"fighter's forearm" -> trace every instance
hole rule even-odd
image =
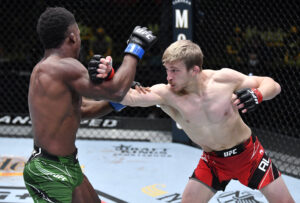
[[[143,100],[142,97],[143,95],[142,94],[137,92],[137,91],[133,89],[129,89],[129,90],[123,99],[120,103],[120,104],[133,107],[138,107],[136,106],[142,107],[143,105],[141,104]]]
[[[136,58],[136,57],[133,56],[128,54],[126,56],[125,54],[122,64],[119,68],[114,75],[113,79],[112,79],[108,81],[104,81],[99,87],[100,88],[102,93],[97,97],[97,95],[92,98],[98,99],[103,99],[112,101],[116,102],[120,102],[124,97],[130,88],[135,76],[136,68],[138,62]]]
[[[273,98],[281,92],[281,88],[279,84],[271,78],[269,77],[264,77],[260,82],[259,87],[257,88],[261,93],[263,96],[263,100],[269,100]]]
[[[113,79],[113,81],[111,85],[111,88],[117,92],[118,92],[118,96],[117,101],[121,101],[123,99],[130,88],[134,79],[136,70],[136,67],[138,62],[136,58],[131,55],[127,54],[124,58],[124,59],[121,65],[115,75]]]
[[[161,104],[160,97],[158,97],[155,93],[151,92],[144,93],[140,93],[136,90],[132,89],[130,89],[126,95],[120,103],[127,106],[136,107],[146,107],[153,106],[159,104]]]
[[[95,101],[91,100],[83,99],[81,107],[81,119],[90,119],[104,116],[112,112],[113,110],[113,109],[109,103],[110,102],[104,101]]]

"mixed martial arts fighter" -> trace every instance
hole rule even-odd
[[[89,72],[78,60],[81,45],[80,32],[73,14],[64,8],[58,7],[52,7],[45,10],[38,19],[37,31],[44,48],[44,57],[36,65],[31,74],[28,98],[29,108],[34,139],[34,151],[25,166],[23,175],[26,187],[35,202],[100,202],[98,195],[82,171],[77,158],[77,149],[75,145],[76,134],[82,118],[90,116],[88,111],[84,112],[86,108],[82,108],[82,97],[91,98],[97,100],[121,101],[129,89],[134,79],[138,60],[143,57],[144,52],[154,44],[156,37],[147,28],[135,27],[129,39],[122,63],[115,75],[110,63],[111,58],[94,57],[89,64]],[[98,74],[96,69],[104,65],[108,68]]]
[[[203,149],[203,153],[198,164],[188,182],[183,193],[182,203],[208,202],[218,190],[224,190],[229,181],[234,179],[251,188],[260,190],[269,202],[289,203],[294,201],[278,170],[267,155],[263,147],[256,136],[241,118],[240,114],[255,110],[262,101],[270,100],[280,93],[281,86],[270,77],[248,76],[229,68],[223,68],[219,70],[202,69],[203,59],[203,53],[198,45],[188,40],[181,40],[173,43],[164,51],[162,61],[167,73],[168,84],[159,84],[152,86],[148,94],[141,94],[131,88],[120,104],[132,106],[146,107],[159,104],[160,108],[179,124],[192,141]]]

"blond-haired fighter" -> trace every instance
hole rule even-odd
[[[184,191],[182,201],[183,203],[208,202],[218,190],[224,190],[230,180],[237,179],[243,184],[253,189],[259,189],[270,202],[294,202],[279,172],[270,159],[265,153],[264,149],[249,127],[243,121],[239,112],[245,113],[254,110],[262,101],[274,98],[281,90],[281,86],[270,77],[248,76],[228,68],[218,70],[202,69],[203,59],[202,51],[198,45],[188,40],[183,40],[172,43],[164,52],[162,60],[166,69],[168,84],[158,84],[151,87],[151,92],[146,94],[140,94],[134,90],[130,90],[121,103],[124,105],[145,107],[157,105],[181,126],[192,141],[200,146],[204,151],[200,160]]]

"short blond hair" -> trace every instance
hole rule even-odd
[[[190,69],[195,65],[199,66],[201,70],[202,69],[203,61],[203,54],[201,48],[196,44],[189,40],[180,40],[173,43],[164,51],[162,59],[163,64],[167,63],[171,63],[177,61],[182,61],[186,65],[187,69]]]

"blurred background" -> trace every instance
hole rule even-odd
[[[299,32],[300,26],[299,1],[295,0],[286,1],[282,0],[255,1],[237,0],[218,1],[214,0],[193,0],[189,11],[192,15],[191,21],[192,29],[192,40],[201,46],[204,56],[204,68],[217,69],[224,67],[229,67],[247,74],[270,76],[280,83],[282,90],[281,94],[271,101],[263,102],[257,111],[242,116],[246,123],[252,127],[276,164],[284,173],[300,178],[300,88],[300,37]],[[0,109],[0,136],[17,137],[32,137],[30,129],[30,120],[28,116],[27,94],[30,75],[33,67],[43,57],[43,49],[36,32],[36,24],[41,13],[49,6],[62,6],[73,12],[81,30],[82,46],[80,60],[85,66],[93,54],[112,55],[115,69],[120,65],[128,37],[136,25],[146,26],[158,36],[158,43],[150,49],[139,63],[135,80],[140,82],[145,86],[150,86],[157,83],[166,83],[166,75],[161,62],[161,57],[164,50],[174,40],[174,5],[181,1],[172,0],[98,0],[64,1],[52,0],[1,0],[0,15],[0,86],[1,90]],[[180,142],[194,146],[193,144],[165,113],[155,106],[147,108],[126,108],[118,113],[112,113],[106,117],[82,122],[82,126],[79,132],[79,139],[106,139],[137,140],[161,142]]]

